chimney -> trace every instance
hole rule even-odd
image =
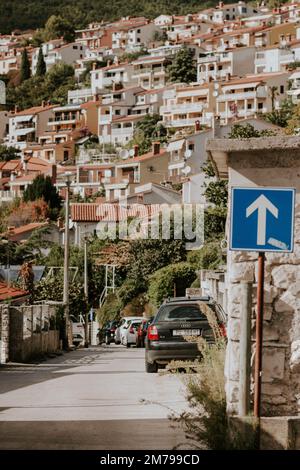
[[[19,109],[18,105],[15,105],[14,112],[17,113],[18,113]]]
[[[92,66],[92,70],[96,70],[97,65],[96,62],[93,62]]]
[[[153,142],[152,145],[152,149],[153,155],[159,155],[160,153],[160,142]]]
[[[195,132],[199,132],[201,129],[200,121],[198,120],[196,120],[195,123]]]
[[[57,167],[54,163],[51,168],[51,180],[53,185],[57,184],[56,183],[57,175]]]
[[[133,147],[134,153],[134,157],[138,157],[139,151],[139,145],[134,145]]]
[[[108,60],[107,62],[107,66],[111,66],[112,65],[111,60]]]

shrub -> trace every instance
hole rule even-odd
[[[220,265],[224,263],[225,261],[223,257],[219,241],[214,241],[206,244],[199,250],[190,252],[188,255],[188,262],[196,269],[216,269]]]
[[[176,290],[176,296],[185,295],[185,289],[190,286],[197,276],[194,269],[188,262],[182,262],[180,263],[170,265],[156,271],[150,278],[148,293],[149,299],[153,305],[158,306],[162,303],[164,299],[174,295],[174,290]]]
[[[181,361],[173,362],[167,368],[173,372],[184,369],[188,372],[197,372],[183,377],[186,386],[188,403],[192,411],[186,411],[177,416],[173,413],[171,420],[182,425],[184,429],[186,437],[190,442],[192,447],[199,449],[222,450],[253,449],[255,445],[255,437],[254,428],[249,426],[247,432],[243,433],[231,425],[226,412],[225,378],[224,373],[226,343],[216,322],[215,315],[207,304],[201,302],[201,309],[206,315],[214,333],[215,343],[210,345],[202,338],[185,338],[189,341],[197,341],[197,345],[201,354],[201,361],[194,361],[188,364]]]

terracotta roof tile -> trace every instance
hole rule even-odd
[[[0,302],[3,301],[8,300],[12,298],[16,298],[23,297],[27,295],[29,293],[21,289],[9,286],[4,282],[0,282]]]

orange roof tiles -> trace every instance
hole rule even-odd
[[[23,297],[27,295],[29,293],[21,289],[9,286],[4,282],[0,282],[0,302],[3,301],[8,300],[12,298],[16,298]]]

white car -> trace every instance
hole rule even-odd
[[[128,317],[130,316],[121,318],[119,325],[115,332],[115,344],[123,344],[123,338],[128,327],[129,322],[133,320],[139,320],[141,317],[132,316]]]
[[[140,326],[142,322],[142,318],[141,318],[137,320],[130,320],[128,323],[128,327],[124,328],[124,332],[121,340],[122,344],[128,348],[133,344],[135,345],[136,343],[136,335],[138,327]]]

